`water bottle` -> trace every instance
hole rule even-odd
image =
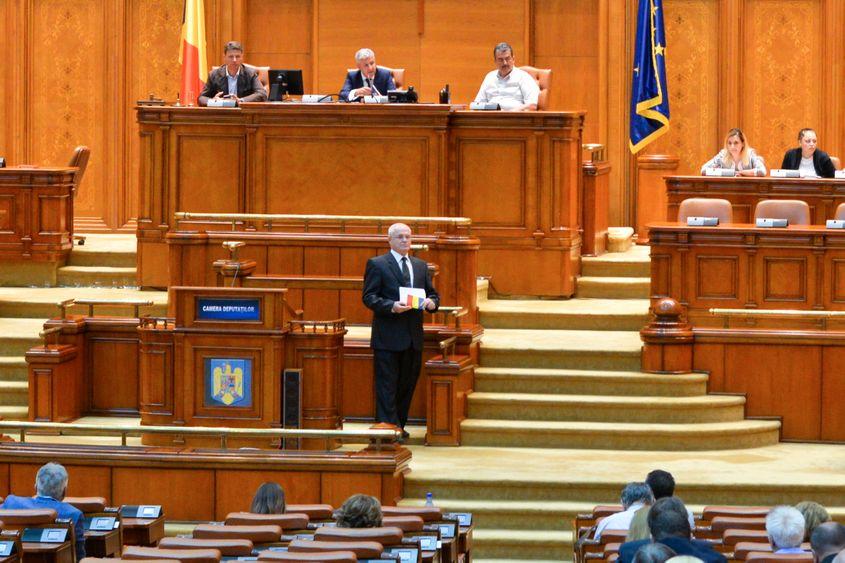
[[[433,493],[427,491],[426,495],[425,506],[429,507],[433,507],[434,506],[433,499]]]

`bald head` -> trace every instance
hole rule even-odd
[[[836,522],[824,522],[816,527],[812,533],[810,539],[812,550],[816,557],[817,562],[832,554],[838,553],[845,548],[845,526]],[[840,557],[837,557],[837,563],[845,563],[845,560],[839,561]]]
[[[404,256],[408,254],[411,244],[411,231],[410,227],[402,223],[395,223],[389,227],[388,232],[389,245],[392,250]]]

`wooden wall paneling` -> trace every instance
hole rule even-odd
[[[607,157],[611,164],[609,183],[610,201],[608,219],[611,226],[632,225],[630,185],[633,181],[633,160],[628,145],[628,120],[631,74],[631,59],[628,46],[633,36],[629,20],[633,11],[633,2],[619,2],[611,0],[601,0],[604,17],[600,19],[601,29],[600,36],[607,38],[606,64],[607,74],[607,123],[604,141],[607,146]]]
[[[823,54],[822,91],[822,122],[821,126],[824,143],[821,148],[832,155],[841,157],[845,152],[845,129],[842,122],[845,117],[842,107],[845,88],[845,66],[842,61],[845,56],[845,39],[840,31],[845,23],[845,4],[836,0],[823,0],[822,7],[823,19],[821,33],[823,40],[822,50]]]
[[[312,50],[312,0],[245,0],[245,32],[243,39],[246,52],[244,60],[255,65],[286,69],[302,69],[305,93],[313,92],[313,78],[311,54]]]
[[[707,392],[716,392],[725,391],[725,356],[723,344],[710,344],[698,342],[694,344],[693,355],[693,371],[708,372]]]
[[[821,434],[819,438],[823,440],[830,440],[841,441],[845,440],[845,407],[841,399],[845,390],[845,375],[842,369],[843,361],[845,361],[845,351],[842,347],[826,346],[822,349],[821,398]]]
[[[21,496],[31,496],[35,494],[35,478],[40,465],[36,464],[11,464],[9,471],[9,493]]]
[[[427,92],[420,83],[420,68],[425,56],[421,51],[418,30],[417,0],[394,0],[387,2],[376,0],[358,0],[353,6],[346,0],[312,0],[319,6],[315,12],[317,33],[319,38],[316,48],[316,90],[321,93],[337,93],[341,89],[346,73],[346,69],[355,67],[354,53],[361,48],[368,47],[375,52],[377,64],[406,69],[405,81],[422,92],[421,101],[437,101],[437,91]],[[446,51],[438,53],[437,59],[441,64]]]
[[[774,166],[779,166],[786,149],[798,146],[797,133],[803,127],[819,127],[820,149],[825,147],[825,139],[822,135],[822,108],[826,102],[823,98],[823,75],[831,71],[823,59],[822,23],[825,18],[822,0],[746,0],[743,9],[745,20],[742,50],[746,58],[742,62],[741,118],[745,122],[749,142]]]
[[[246,190],[243,168],[246,162],[246,135],[232,134],[227,127],[222,127],[217,131],[208,131],[201,134],[172,134],[170,146],[170,176],[175,182],[175,188],[170,191],[169,203],[165,216],[170,217],[176,211],[211,212],[245,212]]]
[[[13,53],[12,58],[4,57],[0,64],[0,74],[8,79],[13,76],[14,69],[16,65],[14,59],[20,56],[22,49],[10,50],[8,44],[8,38],[12,32],[14,17],[14,2],[10,0],[0,0],[0,38],[0,49],[4,53]],[[9,119],[9,104],[15,97],[15,88],[19,87],[14,78],[10,85],[7,81],[7,87],[4,89],[7,95],[0,97],[0,156],[6,157],[8,164],[14,164],[10,152],[11,147],[8,142],[11,137],[10,132],[15,122]]]
[[[320,474],[316,472],[299,472],[228,470],[220,469],[215,472],[215,520],[223,521],[228,513],[240,511],[249,512],[252,496],[261,484],[268,482],[277,482],[285,492],[285,498],[286,504],[315,504],[320,503]]]
[[[309,310],[307,318],[325,320],[337,319],[340,315],[340,292],[336,290],[304,290],[303,306]],[[303,274],[312,275],[336,276],[340,274],[340,248],[323,248],[305,247],[304,252],[305,256]]]
[[[113,500],[121,504],[161,504],[166,518],[177,520],[208,520],[207,515],[214,514],[214,495],[210,493],[216,490],[215,472],[209,469],[187,470],[175,469],[164,472],[154,469],[114,467],[113,472]],[[241,492],[246,495],[250,494],[249,490]]]
[[[743,27],[747,19],[744,0],[719,0],[719,63],[718,72],[720,80],[717,113],[718,111],[718,126],[720,135],[711,140],[715,145],[712,149],[721,148],[720,139],[729,129],[744,125],[741,103],[743,82],[746,60],[743,41],[744,31]],[[757,147],[755,139],[749,139],[751,145]],[[752,121],[755,116],[748,116]]]
[[[436,101],[439,91],[446,83],[450,84],[452,103],[469,103],[474,99],[486,74],[495,69],[492,50],[495,45],[503,41],[512,45],[517,65],[528,65],[532,61],[525,39],[525,29],[530,26],[530,15],[527,3],[508,0],[467,1],[457,0],[427,0],[425,4],[425,29],[421,39],[419,60],[422,78],[419,88],[422,101]]]
[[[85,376],[90,380],[84,387],[91,392],[87,402],[91,412],[137,414],[139,407],[138,339],[135,332],[121,335],[113,334],[89,334],[86,342],[87,366],[88,372]]]
[[[346,419],[374,419],[376,411],[373,366],[373,354],[367,337],[366,341],[354,342],[346,341],[344,347],[344,359],[341,380],[341,416]]]
[[[0,467],[0,494],[4,497],[8,496],[11,492],[10,487],[10,464],[2,464]]]
[[[355,494],[366,494],[380,498],[383,478],[382,473],[357,474],[325,472],[320,474],[321,481],[320,486],[321,496],[320,503],[326,503],[338,508],[349,497]]]

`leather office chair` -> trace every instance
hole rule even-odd
[[[837,206],[834,217],[834,219],[839,220],[845,220],[845,203],[843,203],[838,206]]]
[[[213,524],[200,524],[193,529],[192,537],[200,539],[246,539],[251,541],[255,544],[275,543],[280,541],[282,533],[282,528],[277,525],[226,525],[222,526]]]
[[[308,528],[309,520],[308,516],[300,513],[270,514],[259,514],[244,512],[234,512],[227,515],[224,522],[226,526],[276,525],[282,528],[282,530],[303,530]]]
[[[549,103],[549,91],[551,86],[552,76],[552,69],[542,69],[529,66],[518,67],[532,76],[537,82],[540,89],[537,106],[537,110],[547,110]]]
[[[754,506],[730,506],[715,505],[703,507],[702,515],[702,520],[709,521],[718,516],[737,517],[765,517],[772,507]]]
[[[789,225],[810,225],[810,209],[806,202],[799,200],[763,200],[757,204],[754,215],[755,219],[762,218],[787,219]]]
[[[313,553],[347,551],[352,552],[358,558],[362,559],[379,558],[384,550],[382,544],[372,541],[334,541],[304,540],[299,539],[289,542],[288,551],[292,553]]]
[[[418,532],[423,530],[423,520],[421,517],[412,515],[403,516],[383,516],[383,526],[400,528],[404,533],[411,532]]]
[[[75,148],[69,163],[68,166],[78,168],[77,172],[74,175],[74,181],[77,191],[87,166],[91,151],[89,147],[82,145]]]
[[[258,553],[258,561],[281,561],[289,563],[314,563],[318,562],[335,563],[354,563],[358,561],[356,554],[354,552],[346,550],[340,550],[336,551],[304,552],[290,552],[266,551]]]
[[[760,552],[753,552],[748,554],[746,561],[750,563],[773,563],[796,562],[810,562],[814,560],[813,554],[809,552],[798,554],[779,554]]]
[[[830,156],[830,158],[836,170],[841,170],[841,162],[839,158],[839,157],[834,156]]]
[[[343,541],[362,541],[377,542],[383,546],[392,546],[401,544],[404,533],[400,528],[396,527],[354,528],[322,527],[315,531],[314,536],[315,540],[332,542]]]
[[[84,513],[97,513],[104,512],[106,507],[106,500],[102,497],[65,497],[62,501],[75,507]]]
[[[251,65],[244,63],[244,66],[248,68],[257,72],[261,83],[264,87],[268,95],[270,91],[269,78],[269,66],[259,66]],[[220,66],[213,66],[211,69],[212,72]]]
[[[384,517],[403,516],[417,516],[426,522],[437,521],[442,520],[442,512],[440,507],[427,506],[417,507],[412,507],[382,506],[382,513]]]
[[[203,539],[179,537],[165,537],[160,540],[157,547],[161,549],[218,549],[223,557],[242,557],[251,556],[253,549],[253,542],[243,539]]]
[[[183,563],[218,563],[221,559],[221,552],[216,549],[163,549],[147,547],[133,546],[126,546],[121,556],[122,559],[133,560],[174,560]]]
[[[677,221],[685,223],[688,217],[717,217],[720,223],[732,223],[732,207],[730,201],[725,199],[707,198],[689,198],[682,201],[679,207]]]
[[[320,521],[332,520],[334,509],[331,505],[325,504],[287,504],[286,509],[287,513],[306,514],[311,522]]]
[[[390,72],[393,78],[396,89],[401,89],[405,83],[404,78],[405,72],[405,68],[392,68],[379,65],[377,66]],[[354,72],[358,70],[357,68],[350,68],[347,72]],[[386,92],[382,92],[381,95],[386,95]]]
[[[769,541],[768,535],[765,530],[756,530],[731,529],[723,531],[722,540],[725,546],[733,546],[737,545],[741,542],[746,542],[761,543]]]

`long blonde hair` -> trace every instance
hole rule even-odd
[[[727,134],[724,141],[724,150],[725,158],[730,157],[730,152],[728,149],[728,140],[732,137],[736,137],[744,144],[740,153],[740,161],[745,169],[751,167],[750,148],[744,134],[740,128],[733,128]]]

